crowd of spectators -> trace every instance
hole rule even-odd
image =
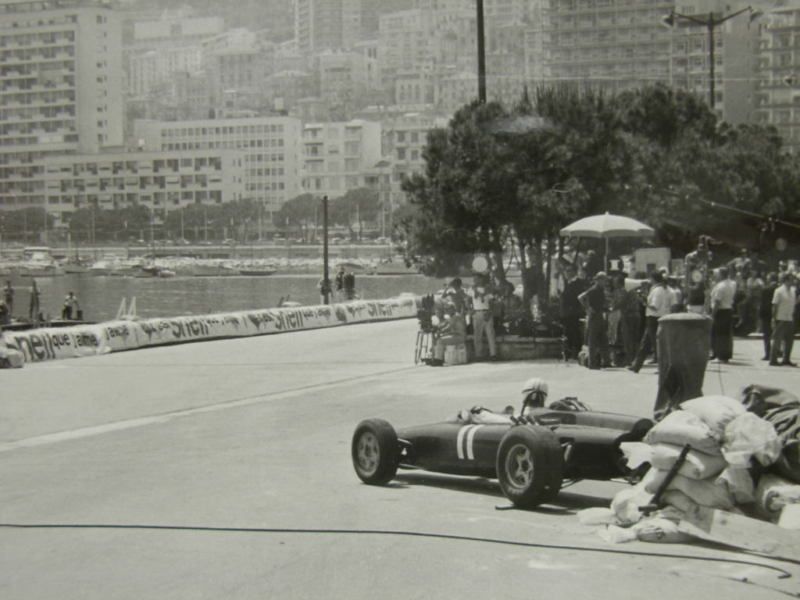
[[[593,369],[616,366],[625,366],[637,373],[648,358],[657,362],[656,334],[659,318],[669,313],[686,311],[707,315],[712,319],[711,336],[711,359],[727,362],[732,358],[734,333],[761,332],[764,345],[763,359],[774,365],[794,365],[791,356],[794,334],[800,324],[800,310],[797,299],[800,274],[784,262],[774,271],[768,271],[764,263],[745,249],[733,260],[712,269],[710,255],[702,241],[697,250],[687,255],[682,276],[673,276],[665,269],[652,271],[646,280],[628,277],[624,272],[593,271],[588,257],[578,265],[570,264],[563,268],[563,290],[559,298],[560,316],[565,342],[565,358],[578,360]]]

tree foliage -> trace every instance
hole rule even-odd
[[[394,218],[400,236],[404,239],[407,258],[420,264],[427,272],[443,275],[457,272],[477,253],[494,254],[496,264],[502,264],[503,253],[513,246],[523,269],[526,293],[533,293],[541,277],[542,252],[556,244],[560,228],[578,218],[607,211],[641,218],[656,228],[662,241],[680,250],[690,247],[700,233],[724,238],[733,219],[741,220],[741,213],[720,209],[720,205],[789,219],[800,211],[797,161],[784,151],[775,129],[754,125],[734,127],[718,121],[701,98],[659,85],[611,96],[566,86],[542,89],[510,110],[497,103],[467,105],[455,114],[447,128],[430,131],[424,155],[426,171],[404,182],[410,206]]]

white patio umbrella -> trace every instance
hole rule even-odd
[[[580,219],[561,229],[559,234],[563,237],[578,238],[601,238],[605,240],[605,253],[604,270],[608,264],[608,257],[609,239],[625,237],[630,238],[641,238],[652,237],[655,233],[653,229],[647,225],[629,217],[607,213],[591,216]]]

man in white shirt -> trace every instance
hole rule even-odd
[[[489,360],[497,360],[496,340],[493,319],[493,314],[491,310],[494,297],[490,290],[488,281],[485,276],[479,274],[474,277],[471,293],[473,314],[473,332],[475,359],[480,361],[483,357],[483,337],[486,336],[489,348]]]
[[[717,281],[711,292],[712,327],[711,338],[712,359],[715,358],[722,362],[728,362],[733,354],[733,309],[736,290],[736,283],[729,278],[729,271],[727,267],[721,267],[716,271]]]
[[[794,313],[797,302],[796,290],[792,286],[794,277],[791,273],[787,272],[781,276],[782,285],[775,289],[772,301],[772,309],[773,331],[770,355],[770,365],[776,366],[780,364],[788,366],[796,366],[790,359],[793,345],[794,333]],[[783,346],[783,359],[781,363],[777,361],[779,350]]]
[[[643,364],[644,360],[650,349],[656,354],[656,337],[658,326],[658,320],[672,311],[673,295],[666,287],[663,273],[655,270],[651,275],[651,287],[647,299],[645,329],[640,345],[633,363],[628,369],[634,372],[638,372]]]

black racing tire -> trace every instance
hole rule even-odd
[[[398,469],[400,454],[397,434],[391,424],[382,419],[369,419],[361,422],[357,427],[352,438],[351,451],[352,462],[357,475],[364,483],[372,485],[384,485],[394,478]]]
[[[563,465],[563,452],[557,436],[549,429],[542,426],[513,426],[501,440],[496,459],[496,469],[499,482],[504,495],[517,507],[529,509],[555,499],[561,488]]]

